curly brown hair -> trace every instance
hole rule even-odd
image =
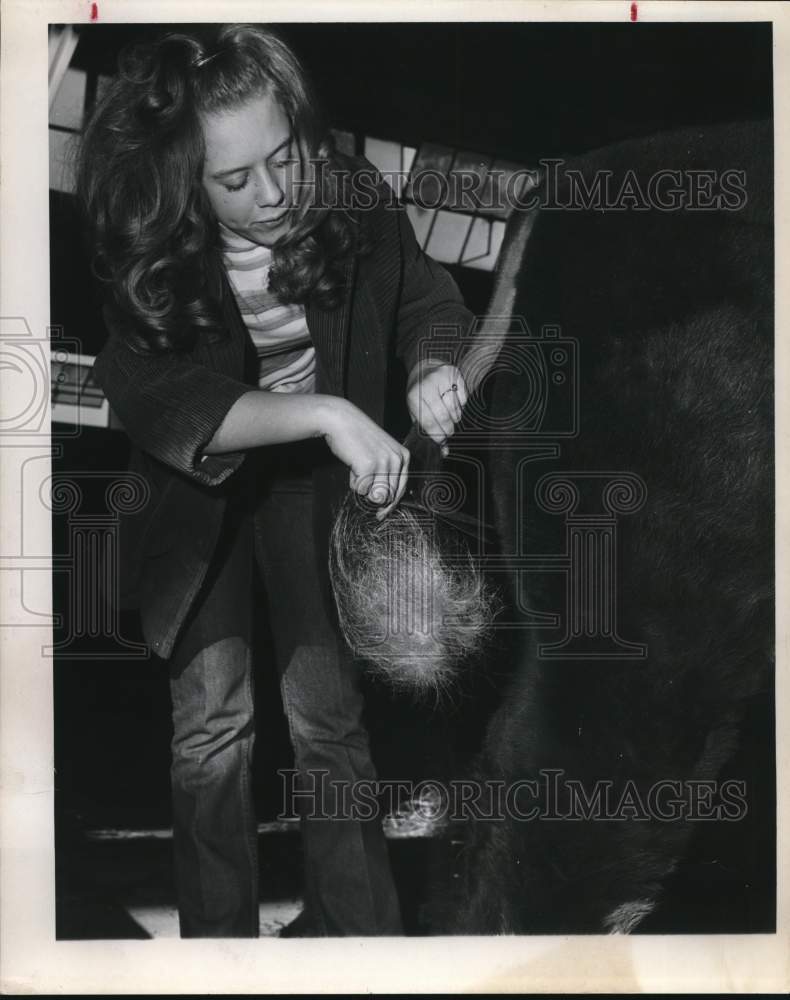
[[[210,36],[173,32],[156,41],[128,47],[119,56],[119,72],[91,116],[83,132],[77,163],[77,193],[88,227],[94,274],[108,285],[118,307],[131,318],[141,347],[153,350],[189,349],[201,329],[222,337],[217,304],[207,297],[210,256],[217,249],[218,227],[201,182],[205,150],[200,115],[230,109],[263,94],[274,96],[290,121],[302,162],[316,164],[314,184],[301,186],[288,233],[275,244],[269,287],[283,302],[304,303],[309,300],[326,309],[336,308],[343,298],[343,263],[349,254],[367,249],[356,215],[346,210],[348,173],[324,121],[308,77],[295,55],[276,33],[250,24],[219,25]]]

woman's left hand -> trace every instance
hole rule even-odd
[[[441,447],[443,457],[448,454],[447,440],[453,433],[461,418],[463,409],[467,401],[467,390],[463,376],[457,367],[427,359],[415,366],[410,375],[407,390],[407,405],[412,418],[419,428]]]

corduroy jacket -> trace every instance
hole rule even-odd
[[[212,267],[210,293],[221,306],[222,322],[230,336],[218,343],[201,334],[189,352],[144,353],[133,347],[128,334],[128,320],[109,304],[103,311],[109,339],[95,361],[94,375],[133,444],[129,468],[144,478],[151,496],[140,509],[124,516],[120,529],[120,592],[111,597],[125,607],[139,607],[144,639],[158,656],[167,658],[204,579],[216,545],[227,504],[246,452],[203,455],[203,450],[236,400],[256,385],[255,351],[217,251]],[[449,329],[457,332],[459,353],[472,319],[450,274],[419,249],[409,218],[379,175],[372,207],[356,211],[374,239],[371,253],[350,259],[346,267],[347,295],[342,305],[331,312],[307,303],[306,320],[317,353],[316,392],[344,396],[383,426],[392,357],[399,357],[408,372],[421,357],[421,344],[441,330],[444,343]],[[317,530],[317,544],[325,543],[332,504],[348,485],[347,470],[336,460],[317,471],[314,485],[323,522]],[[355,158],[353,165],[372,171],[369,162]]]

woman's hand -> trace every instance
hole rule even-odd
[[[332,453],[350,468],[349,481],[351,489],[382,507],[377,516],[381,519],[399,502],[406,487],[410,454],[406,449],[355,406],[346,400],[331,396],[332,403],[323,421],[324,427],[323,435]]]
[[[427,359],[415,365],[410,375],[407,390],[407,405],[412,418],[425,434],[441,446],[442,456],[448,455],[447,439],[454,433],[456,424],[460,421],[463,409],[467,401],[467,390],[463,376],[457,367]]]
[[[354,405],[341,397],[325,394],[288,394],[262,390],[250,390],[242,395],[231,407],[212,438],[202,450],[207,455],[307,439],[313,437],[323,437],[332,451],[350,470],[350,487],[376,504],[387,505],[379,514],[382,518],[402,497],[407,483],[409,452]]]

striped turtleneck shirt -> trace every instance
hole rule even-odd
[[[315,390],[315,352],[307,325],[304,307],[297,304],[283,304],[267,289],[273,251],[248,240],[220,224],[222,258],[240,311],[256,349],[259,361],[258,384],[260,388],[271,391],[294,393],[309,393]]]

